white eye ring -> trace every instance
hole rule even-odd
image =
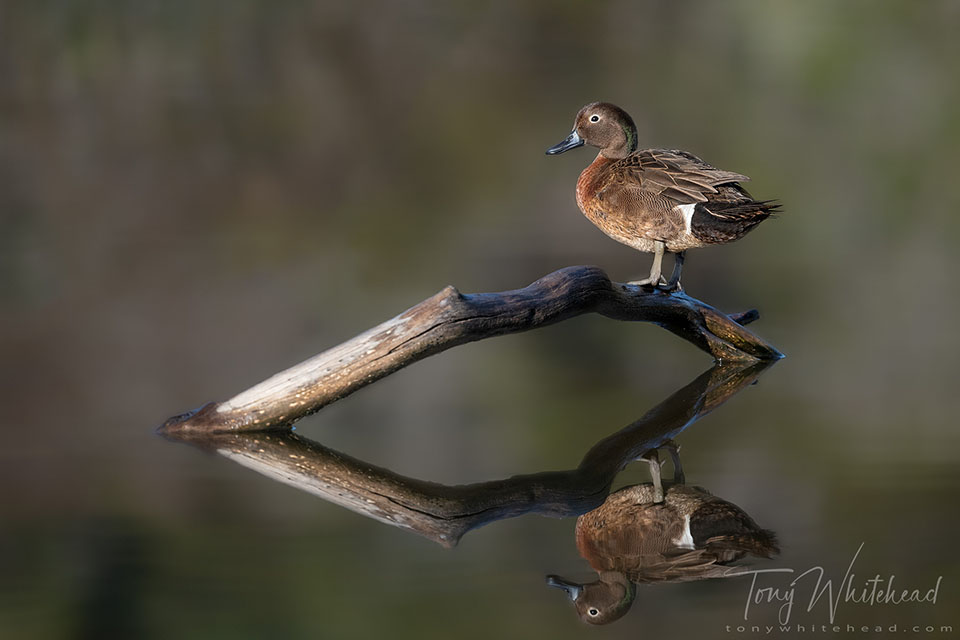
[[[594,114],[589,118],[590,122],[597,122],[600,120],[600,116],[596,114]]]
[[[600,612],[596,609],[594,608],[590,608],[588,612],[590,616],[592,616],[594,617],[598,615],[599,613]]]

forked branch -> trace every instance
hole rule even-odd
[[[613,282],[598,267],[578,266],[558,270],[522,289],[498,293],[462,294],[450,286],[405,312],[333,348],[277,374],[224,402],[207,404],[198,411],[170,418],[161,428],[166,431],[250,431],[288,429],[296,421],[349,394],[412,363],[452,347],[485,338],[534,329],[592,311],[613,319],[656,323],[712,355],[716,361],[746,363],[781,359],[780,352],[742,326],[757,317],[756,311],[730,316],[682,293],[669,293]]]

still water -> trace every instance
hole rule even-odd
[[[898,542],[868,526],[818,550],[808,546],[809,535],[834,537],[803,485],[820,487],[816,468],[797,470],[812,475],[815,481],[787,482],[759,452],[741,457],[719,446],[732,440],[694,436],[729,410],[721,407],[738,394],[764,394],[766,385],[755,386],[774,364],[717,364],[645,412],[640,418],[587,447],[578,465],[566,470],[530,472],[499,480],[451,485],[406,476],[337,451],[293,432],[167,436],[211,454],[209,464],[227,468],[226,459],[281,484],[291,486],[370,519],[351,518],[351,532],[375,536],[379,561],[341,569],[336,584],[404,600],[412,610],[401,613],[396,604],[377,602],[377,616],[391,609],[409,625],[431,628],[439,617],[450,627],[467,618],[474,621],[459,633],[484,635],[505,629],[577,635],[583,623],[614,625],[622,637],[659,628],[681,635],[748,636],[793,633],[929,633],[951,635],[950,576],[919,563],[908,568],[888,555]],[[655,464],[641,456],[661,447],[674,469]],[[762,424],[741,428],[741,437],[762,441]],[[432,601],[454,606],[456,592],[466,599],[453,613],[441,611]],[[427,618],[418,620],[416,598],[430,599]],[[344,541],[312,554],[340,556]],[[528,616],[503,619],[520,601]],[[729,472],[717,471],[716,460],[733,460]],[[422,545],[409,540],[410,533],[436,544]],[[871,512],[851,502],[862,518]],[[662,474],[665,494],[655,495]],[[706,476],[712,487],[694,485]],[[532,520],[537,516],[560,520],[556,522]],[[318,562],[346,562],[341,556]],[[749,504],[749,515],[736,504]]]
[[[593,609],[615,637],[668,632],[683,637],[753,637],[782,626],[807,633],[840,627],[844,633],[932,626],[952,625],[955,567],[937,534],[956,518],[951,506],[958,477],[930,465],[880,467],[875,459],[844,456],[839,443],[788,431],[805,420],[778,406],[790,357],[772,365],[714,365],[656,403],[637,408],[638,417],[618,429],[579,417],[519,433],[523,425],[461,424],[467,439],[490,440],[473,451],[392,440],[390,422],[354,426],[351,438],[332,407],[305,421],[296,433],[224,434],[163,439],[144,428],[124,444],[129,458],[118,464],[116,438],[89,445],[79,455],[105,467],[112,481],[95,488],[80,486],[62,473],[36,474],[38,484],[57,478],[58,493],[76,496],[86,513],[64,504],[68,519],[49,514],[5,529],[3,621],[14,637],[256,637],[269,633],[287,637],[454,634],[472,638],[506,633],[582,637]],[[681,489],[723,506],[711,519],[692,515],[688,542],[661,511],[675,509]],[[641,454],[676,442],[686,484],[676,484],[669,447],[661,451],[666,503],[653,504],[650,467]],[[593,540],[574,531],[582,513],[602,523]],[[555,428],[576,445],[553,450],[537,446],[536,437],[552,440]],[[617,496],[644,488],[644,495],[628,501],[631,513],[613,511]],[[616,615],[608,617],[596,585],[615,591]],[[763,549],[748,540],[753,527],[771,533]],[[511,474],[484,473],[479,467],[492,459],[491,467],[514,467]],[[168,474],[162,487],[146,481],[163,466]],[[451,424],[431,432],[448,444]],[[402,431],[432,430],[398,420]],[[672,544],[650,542],[666,532]],[[579,608],[567,596],[581,590]],[[133,495],[143,499],[124,508]]]

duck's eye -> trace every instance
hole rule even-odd
[[[599,612],[596,608],[592,608],[588,610],[588,614],[593,617],[596,617],[599,613]]]
[[[596,114],[594,114],[589,118],[590,122],[597,122],[600,120],[600,116]]]

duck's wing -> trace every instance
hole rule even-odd
[[[736,505],[715,497],[698,507],[691,516],[690,525],[691,534],[697,547],[704,548],[718,554],[725,561],[739,557],[746,553],[768,558],[780,552],[775,532],[760,528],[753,519]]]
[[[618,162],[611,169],[611,178],[606,188],[638,190],[654,196],[661,196],[681,205],[707,202],[719,193],[718,186],[750,180],[747,176],[713,167],[692,154],[678,150],[649,149],[636,152]]]
[[[663,504],[629,504],[629,495],[624,494],[621,501],[616,495],[612,503],[578,518],[576,528],[577,549],[596,571],[627,571],[650,558],[674,551],[685,530],[684,519],[673,507]]]
[[[640,583],[665,582],[688,582],[714,578],[720,578],[727,577],[742,571],[739,567],[720,564],[717,555],[706,550],[679,550],[674,553],[648,557],[626,572],[631,580]]]

